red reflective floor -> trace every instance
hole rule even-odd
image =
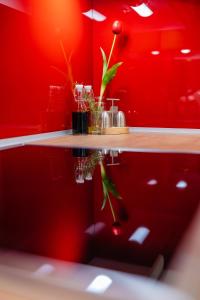
[[[0,152],[0,162],[1,166],[0,185],[1,204],[0,209],[0,247],[12,249],[69,261],[88,263],[96,257],[107,260],[149,267],[153,265],[158,256],[162,256],[166,267],[185,233],[199,205],[200,188],[198,183],[200,178],[200,160],[199,155],[119,152],[113,151],[107,153],[94,151],[44,147],[21,147]],[[116,193],[109,193],[115,220],[108,199],[102,211],[103,193],[99,162],[102,162],[106,172],[107,180],[114,185],[114,189],[122,197],[118,199]]]

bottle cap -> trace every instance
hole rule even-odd
[[[83,90],[83,85],[81,84],[76,84],[75,87],[76,90],[81,91]]]
[[[90,92],[92,89],[92,85],[85,85],[84,88],[87,92]]]

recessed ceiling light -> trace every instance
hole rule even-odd
[[[105,16],[99,12],[93,9],[88,10],[87,12],[83,12],[83,16],[84,15],[89,18],[98,22],[103,22],[106,18],[106,16]]]
[[[131,6],[132,9],[142,17],[148,17],[152,15],[153,13],[153,11],[144,3],[141,4],[137,6]]]

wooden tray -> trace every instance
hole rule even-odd
[[[101,134],[108,134],[113,135],[124,134],[128,134],[129,132],[129,127],[110,127],[106,128],[103,128],[101,132]]]

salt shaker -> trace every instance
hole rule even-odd
[[[117,116],[117,127],[125,127],[126,125],[125,116],[123,112],[122,111],[118,111]]]

